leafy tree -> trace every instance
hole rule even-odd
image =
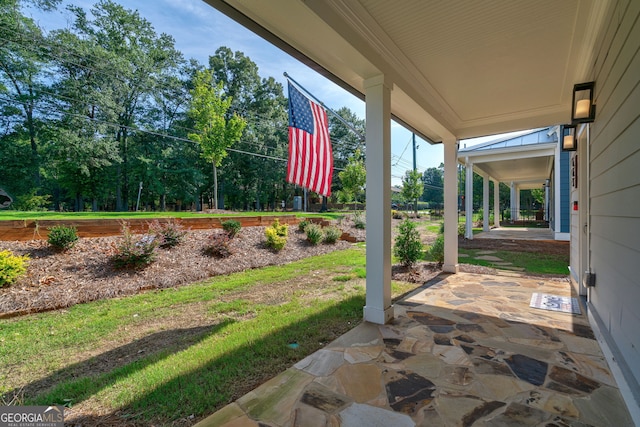
[[[444,201],[444,164],[442,164],[437,168],[428,168],[423,174],[422,180],[424,185],[424,192],[421,199],[432,204],[441,205]]]
[[[202,151],[202,157],[212,164],[214,185],[214,206],[218,207],[217,178],[217,167],[221,165],[222,161],[227,155],[227,149],[239,140],[246,125],[246,121],[235,113],[229,120],[225,116],[231,104],[231,98],[225,97],[222,84],[212,85],[212,71],[206,70],[197,73],[194,82],[194,87],[191,92],[192,98],[189,110],[189,116],[194,120],[194,128],[200,133],[190,133],[189,137],[200,144]]]
[[[199,157],[199,145],[186,142],[187,134],[192,126],[185,111],[189,103],[193,80],[193,74],[203,67],[195,61],[184,61],[180,59],[177,65],[165,67],[157,77],[156,88],[151,94],[150,104],[139,121],[154,132],[153,134],[138,132],[133,139],[131,171],[143,184],[141,195],[141,205],[148,209],[166,210],[168,200],[178,200],[186,205],[197,202],[199,191],[205,180],[202,172],[204,164]]]
[[[329,120],[328,126],[332,142],[334,161],[334,166],[338,168],[342,168],[347,165],[354,151],[361,148],[364,142],[363,137],[365,133],[365,121],[358,118],[356,114],[346,107],[342,107],[335,112],[355,129],[358,133],[355,132],[342,121],[337,118],[332,114],[328,116]]]
[[[282,85],[272,78],[260,79],[257,65],[241,52],[232,52],[228,47],[220,47],[209,59],[209,64],[216,82],[223,84],[224,92],[233,99],[227,117],[231,116],[234,112],[241,114],[247,122],[242,138],[234,147],[241,152],[231,152],[221,169],[223,171],[222,182],[226,199],[232,207],[238,206],[248,209],[252,206],[260,210],[265,204],[275,206],[277,201],[286,198],[287,189],[291,185],[285,183],[286,164],[276,158],[286,158],[288,141],[287,130],[288,117],[286,108],[287,104]],[[245,153],[257,153],[252,155]]]
[[[403,199],[407,202],[413,202],[414,206],[414,212],[417,218],[418,213],[417,206],[417,200],[421,197],[424,190],[424,186],[422,180],[422,174],[415,170],[411,170],[406,172],[405,177],[402,178],[402,188],[401,192]]]
[[[416,224],[407,218],[400,223],[397,237],[396,238],[394,248],[394,255],[399,258],[403,266],[408,267],[412,267],[422,256],[422,245],[419,232],[417,230]]]
[[[359,149],[356,149],[343,171],[339,172],[338,175],[342,185],[342,189],[338,193],[338,198],[345,203],[352,201],[354,202],[354,209],[355,209],[358,199],[363,192],[364,186],[366,182],[366,170],[362,156]]]
[[[532,197],[534,201],[538,203],[540,206],[544,205],[545,199],[545,193],[544,189],[538,189],[532,189],[531,192]]]
[[[119,147],[119,155],[122,161],[116,164],[116,210],[128,210],[130,181],[130,143],[129,138],[131,131],[139,122],[151,100],[150,94],[155,91],[158,83],[157,76],[168,67],[172,67],[181,61],[181,54],[175,50],[173,38],[166,34],[157,35],[151,24],[136,11],[129,10],[110,0],[101,0],[90,10],[94,19],[90,19],[82,8],[75,6],[68,7],[75,16],[73,29],[77,36],[90,41],[94,47],[108,53],[108,71],[106,83],[100,90],[109,97],[110,108],[105,108],[101,112],[107,122],[117,124],[114,134]]]
[[[47,177],[53,179],[59,188],[68,191],[74,199],[74,210],[83,211],[85,197],[92,199],[92,209],[97,211],[99,203],[104,203],[110,187],[115,183],[113,177],[107,177],[109,168],[121,161],[117,143],[112,135],[111,128],[105,123],[114,107],[113,100],[104,89],[109,86],[109,64],[111,54],[92,40],[80,38],[69,29],[53,31],[47,39],[47,49],[51,56],[50,67],[57,78],[48,90],[52,96],[51,103],[61,115],[47,132],[47,153],[49,166],[46,171]],[[54,202],[56,206],[60,206],[60,195],[55,192]]]
[[[28,165],[36,187],[40,187],[40,161],[38,132],[42,124],[42,111],[41,106],[45,97],[41,88],[45,87],[44,62],[40,50],[41,42],[43,35],[41,30],[32,19],[25,17],[20,10],[22,5],[32,5],[45,10],[51,10],[61,1],[57,0],[34,0],[30,1],[10,0],[1,0],[0,5],[0,114],[12,126],[14,131],[23,135],[28,139],[30,150],[30,161]]]
[[[339,169],[344,169],[355,151],[363,147],[364,142],[362,138],[365,133],[365,121],[361,119],[347,107],[342,107],[335,112],[355,129],[358,133],[355,132],[342,121],[337,118],[332,114],[328,115],[328,126],[332,144],[332,148],[334,160],[334,168]],[[332,192],[338,194],[342,187],[342,180],[334,180],[332,184]],[[362,157],[364,162],[364,154]]]

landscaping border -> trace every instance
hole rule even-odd
[[[161,217],[157,218],[105,219],[50,220],[16,220],[0,221],[0,240],[11,241],[45,240],[51,227],[64,225],[76,227],[78,237],[107,237],[121,234],[123,223],[127,223],[133,233],[146,233],[150,223],[157,219],[160,223],[171,220],[193,230],[221,228],[224,221],[234,220],[239,221],[242,227],[261,226],[270,226],[276,219],[282,224],[296,225],[302,220],[294,215],[283,215],[281,216],[235,216],[191,218],[173,218]]]
[[[79,237],[107,237],[121,234],[123,223],[127,223],[133,233],[146,233],[151,222],[157,219],[160,223],[172,220],[187,228],[194,230],[221,228],[224,221],[234,220],[239,221],[242,227],[263,226],[269,226],[277,219],[281,224],[296,225],[304,219],[325,226],[330,225],[330,221],[320,218],[301,218],[295,215],[281,215],[279,216],[224,216],[193,218],[177,218],[163,217],[138,219],[140,218],[56,220],[14,220],[0,221],[0,240],[11,241],[46,240],[50,228],[56,226],[72,226],[76,228]],[[357,242],[356,238],[344,231],[340,239],[353,243]]]

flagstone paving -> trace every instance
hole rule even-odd
[[[385,326],[364,322],[323,349],[303,359],[291,368],[199,423],[200,427],[265,426],[386,426],[633,426],[633,422],[585,316],[529,308],[531,293],[538,292],[571,296],[570,284],[565,281],[546,281],[522,277],[479,275],[460,273],[452,276],[441,275],[395,305],[395,319]]]

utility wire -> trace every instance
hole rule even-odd
[[[72,61],[68,57],[64,58],[49,51],[44,51],[41,49],[35,49],[34,46],[41,45],[45,45],[63,51],[63,46],[54,43],[43,37],[28,37],[28,35],[21,32],[9,29],[9,30],[20,37],[20,41],[0,37],[0,39],[8,42],[15,43],[35,53],[41,54],[51,59],[70,64],[76,67],[80,68],[118,80],[124,83],[128,83],[128,81],[120,76],[115,74],[106,72],[101,69],[95,68],[88,65]],[[115,107],[104,105],[100,102],[91,100],[85,101],[50,92],[43,90],[38,90],[42,93],[46,93],[52,96],[82,103],[93,106],[115,110]],[[361,147],[364,136],[342,117],[329,108],[319,100],[318,102],[357,135],[360,141],[354,148]],[[75,53],[65,51],[81,60],[92,59],[99,62],[103,59],[90,55],[82,56]],[[149,87],[169,89],[174,89],[176,88],[161,84],[158,80]],[[245,109],[236,111],[241,111],[259,118],[265,118],[265,116],[249,111]],[[307,91],[291,78],[287,74],[286,77],[312,97],[317,100],[314,96]],[[337,142],[344,144],[343,147],[349,149],[354,147],[345,142],[340,140],[332,139],[332,143]],[[197,132],[197,131],[174,123],[174,127],[180,128],[188,131]],[[35,43],[27,44],[23,44],[23,39],[30,39]],[[4,46],[0,46],[0,49],[10,52],[12,51]],[[185,113],[184,108],[177,108],[176,112]]]
[[[324,103],[317,98],[310,92],[291,77],[285,71],[283,74],[286,79],[300,89],[338,119],[340,121],[358,137],[360,141],[360,145],[365,142],[365,136],[360,133],[353,125],[346,121],[343,117],[339,115],[331,109],[327,107]]]
[[[95,106],[104,111],[103,107],[111,111],[116,114],[120,113],[114,109],[116,107],[105,105],[101,105],[97,100],[94,104],[91,99],[87,100],[81,100],[77,98],[71,97],[65,95],[59,94],[42,89],[35,89],[34,92],[36,93],[49,95],[53,97],[85,105],[90,107]],[[331,139],[332,143],[347,149],[354,147],[348,142],[336,139]],[[179,128],[194,133],[201,133],[198,130],[174,124],[174,127]],[[264,118],[264,116],[257,115],[254,116],[262,119],[257,123],[264,123],[269,121]],[[67,114],[72,115],[74,114],[66,111],[56,111],[55,114]],[[270,146],[265,144],[264,147],[275,149],[281,148]],[[15,102],[20,103],[24,103],[24,100],[16,99]],[[84,117],[84,116],[76,114],[76,116]],[[53,112],[50,109],[46,111]],[[246,141],[243,143],[251,143]],[[255,142],[253,145],[257,145]]]
[[[138,128],[106,121],[74,113],[53,111],[37,106],[33,107],[40,111],[44,110],[50,113],[65,115],[81,118],[91,122],[94,122],[118,128],[123,128],[135,132],[140,132],[152,135],[179,141],[192,143],[193,145],[198,143],[189,139],[158,132]],[[288,161],[288,159],[281,158],[258,153],[235,149],[231,148],[227,148],[227,151],[275,160],[280,161]],[[5,96],[0,95],[0,99],[8,100]],[[343,170],[345,169],[334,167],[334,170]]]

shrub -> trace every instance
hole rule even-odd
[[[204,249],[204,253],[208,255],[220,258],[225,258],[233,254],[231,249],[230,244],[232,238],[228,232],[226,231],[220,233],[213,233],[210,237],[209,245]]]
[[[405,267],[410,267],[416,263],[422,256],[422,245],[419,232],[417,230],[416,224],[406,218],[399,226],[399,231],[395,242],[394,253]]]
[[[265,234],[267,239],[267,246],[268,246],[277,251],[282,250],[286,244],[287,238],[283,236],[278,235],[276,229],[270,227],[265,230]]]
[[[303,232],[307,231],[306,230],[306,228],[310,223],[310,221],[306,219],[304,219],[298,223],[298,231]]]
[[[308,224],[305,230],[307,240],[313,245],[317,245],[323,239],[323,234],[322,227],[317,224]]]
[[[354,213],[353,219],[355,228],[360,229],[365,229],[366,225],[366,221],[361,212],[357,211],[359,212]]]
[[[222,227],[228,236],[229,240],[233,238],[240,232],[241,228],[241,224],[239,221],[235,220],[228,220],[222,222]]]
[[[280,224],[278,219],[275,219],[270,228],[273,228],[275,230],[277,235],[283,237],[287,237],[288,235],[288,224]]]
[[[0,287],[3,287],[12,283],[25,273],[29,259],[28,255],[20,256],[13,255],[9,250],[0,251]]]
[[[54,226],[49,229],[47,240],[49,244],[58,250],[67,250],[73,247],[78,240],[77,229],[72,226],[67,226],[62,225],[58,226]]]
[[[45,211],[49,205],[51,196],[47,195],[40,196],[36,194],[36,190],[32,190],[30,193],[19,196],[17,196],[13,204],[13,208],[20,211]]]
[[[340,238],[342,234],[342,230],[338,228],[333,226],[329,226],[324,229],[324,240],[323,238],[324,243],[333,244],[335,244]]]
[[[278,220],[276,219],[271,226],[267,227],[265,231],[265,235],[267,240],[266,244],[270,247],[277,251],[282,250],[286,244],[287,240],[288,232],[288,225],[284,224],[280,225]]]
[[[402,213],[400,211],[393,209],[391,212],[392,218],[395,219],[402,219],[403,217]]]
[[[122,232],[122,241],[116,247],[112,260],[117,268],[142,268],[150,264],[155,260],[156,254],[156,250],[160,242],[154,235],[146,234],[139,238],[135,238],[130,229],[127,225],[123,225]]]
[[[172,219],[162,223],[155,219],[149,226],[149,233],[155,236],[159,241],[158,243],[161,248],[169,248],[177,246],[184,241],[188,230],[178,222]]]
[[[458,226],[458,236],[464,236],[466,232],[466,224],[464,223],[459,223]]]
[[[439,235],[432,245],[429,247],[428,254],[430,259],[437,262],[441,265],[444,261],[444,235]]]

